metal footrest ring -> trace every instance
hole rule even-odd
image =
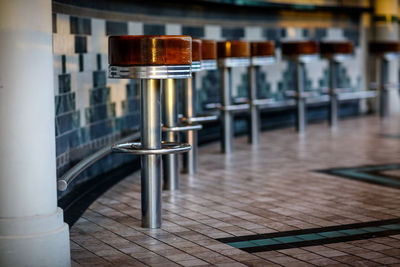
[[[218,117],[217,115],[201,115],[199,116],[187,118],[183,117],[182,120],[183,121],[190,124],[193,123],[207,122],[211,121],[215,121],[219,118]]]
[[[248,104],[240,104],[236,105],[222,106],[221,107],[220,109],[223,111],[236,111],[245,110],[249,109],[250,105]]]
[[[151,149],[143,148],[141,142],[137,142],[117,144],[113,145],[111,149],[114,152],[120,153],[124,153],[136,155],[157,155],[174,154],[188,152],[192,147],[191,145],[186,143],[171,142],[161,141],[161,148],[157,149]]]
[[[169,127],[163,126],[162,129],[163,132],[179,132],[195,130],[200,130],[202,129],[202,125],[200,124],[188,124],[186,125],[179,126],[173,127]]]
[[[393,90],[399,90],[400,88],[400,84],[392,83],[387,83],[383,85],[383,86],[378,83],[370,83],[370,89],[379,90],[388,90],[386,91]]]
[[[264,99],[255,99],[251,101],[251,105],[258,106],[268,105],[275,102],[276,101],[272,98],[266,98]]]
[[[288,91],[284,94],[288,97],[292,97],[296,99],[303,99],[316,97],[320,96],[320,94],[319,92],[307,91],[302,92],[299,94],[298,92],[294,91]]]

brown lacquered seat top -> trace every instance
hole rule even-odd
[[[218,58],[244,58],[249,57],[251,56],[250,51],[250,43],[245,41],[242,41],[236,40],[234,41],[228,41],[218,42],[217,45],[217,54]]]
[[[212,40],[204,40],[203,38],[202,43],[202,60],[216,60],[217,58],[217,46],[216,41]]]
[[[319,51],[318,43],[314,41],[285,41],[287,42],[282,42],[281,46],[282,48],[282,54],[285,56],[291,56],[308,55],[317,54]]]
[[[354,47],[352,42],[348,41],[325,41],[320,43],[320,53],[323,55],[342,54],[353,54],[354,50]]]
[[[396,53],[400,52],[400,42],[396,41],[373,41],[369,43],[369,52],[374,54],[391,53]]]
[[[148,35],[136,36],[127,35],[123,36],[109,36],[109,66],[152,66],[175,65],[190,65],[192,60],[191,57],[191,44],[192,40],[190,36],[180,36],[176,35],[160,36]]]
[[[261,41],[259,42],[251,42],[251,56],[254,57],[265,57],[274,56],[275,51],[274,42],[270,41]]]
[[[202,57],[202,41],[199,39],[192,39],[192,61],[200,61]]]

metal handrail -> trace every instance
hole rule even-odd
[[[112,153],[111,145],[103,148],[90,155],[79,162],[60,177],[57,182],[57,189],[60,191],[65,191],[70,183],[74,181],[79,175],[89,167],[99,160]],[[136,132],[123,138],[122,138],[114,143],[123,143],[139,139],[140,137],[140,132]]]

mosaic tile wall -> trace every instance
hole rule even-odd
[[[356,28],[302,29],[296,28],[258,27],[228,28],[216,25],[188,26],[177,24],[149,24],[138,21],[120,22],[94,18],[79,17],[62,14],[53,14],[54,80],[56,111],[55,117],[56,125],[56,140],[58,176],[60,176],[77,162],[100,148],[137,129],[139,122],[139,108],[138,87],[136,81],[107,79],[107,36],[126,34],[184,34],[202,38],[217,39],[276,40],[277,49],[277,62],[270,66],[263,67],[257,78],[260,97],[273,97],[279,99],[283,98],[283,92],[293,88],[293,65],[281,60],[279,42],[283,40],[303,38],[321,39],[350,39],[356,44],[356,57],[344,63],[340,70],[339,84],[344,87],[350,87],[355,90],[360,89],[361,78],[360,33]],[[219,76],[217,71],[199,73],[196,80],[199,98],[198,106],[200,110],[208,103],[219,102]],[[315,90],[328,85],[328,77],[327,62],[321,60],[309,64],[304,74],[307,90]],[[234,96],[246,96],[247,78],[246,69],[234,69],[233,78]],[[86,176],[92,176],[130,160],[127,156],[118,161],[109,160],[99,168],[87,172]]]

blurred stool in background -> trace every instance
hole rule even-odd
[[[320,52],[321,56],[329,61],[329,89],[328,93],[330,96],[329,121],[329,127],[336,128],[338,124],[339,108],[338,98],[339,94],[350,91],[350,88],[339,88],[338,81],[339,77],[340,63],[353,57],[354,50],[353,43],[349,41],[325,41],[320,43]]]
[[[218,66],[220,70],[221,84],[220,83],[221,93],[221,113],[222,135],[222,153],[229,154],[233,152],[233,142],[234,130],[233,111],[247,110],[250,106],[247,104],[232,104],[232,68],[242,67],[246,67],[250,66],[250,42],[235,40],[237,41],[225,41],[217,43]]]
[[[275,47],[273,41],[263,41],[259,42],[251,42],[251,64],[248,69],[249,75],[248,95],[250,107],[250,124],[248,137],[249,143],[255,145],[259,145],[259,137],[261,129],[260,116],[259,106],[265,104],[263,105],[270,103],[272,99],[259,99],[258,93],[258,89],[257,77],[260,71],[261,66],[269,65],[275,62]]]
[[[306,131],[307,118],[306,109],[306,99],[312,95],[304,91],[304,84],[305,64],[312,61],[319,59],[319,54],[318,56],[319,48],[318,43],[314,41],[304,41],[290,41],[282,42],[281,46],[283,58],[294,63],[296,68],[295,79],[295,96],[297,104],[297,119],[296,128],[299,133],[305,133]]]

